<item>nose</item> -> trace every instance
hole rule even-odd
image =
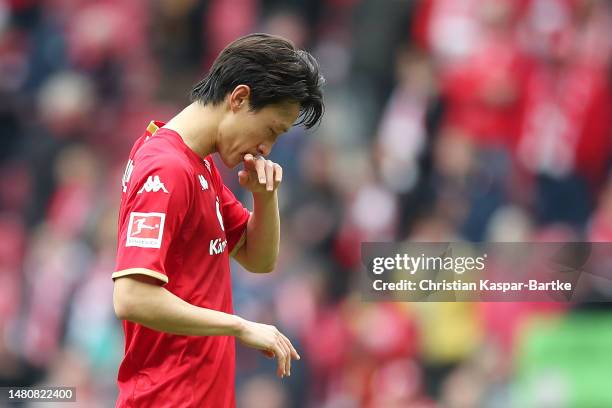
[[[257,147],[258,154],[265,157],[269,155],[271,151],[271,146],[263,143]]]

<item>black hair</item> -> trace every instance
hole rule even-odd
[[[321,88],[325,81],[319,70],[319,65],[315,58],[306,51],[296,49],[292,42],[281,37],[258,33],[242,37],[229,44],[218,56],[206,76],[194,86],[191,92],[191,100],[200,102],[205,105],[210,103],[216,105],[222,102],[228,93],[232,92],[236,86],[243,84],[251,88],[250,108],[256,111],[268,105],[288,101],[298,102],[300,106],[300,114],[297,124],[302,124],[307,128],[312,128],[320,121],[324,111],[323,97]]]

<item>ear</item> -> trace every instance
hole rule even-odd
[[[236,86],[229,96],[229,107],[232,112],[236,112],[241,109],[249,107],[250,89],[248,85],[241,84],[241,85]]]

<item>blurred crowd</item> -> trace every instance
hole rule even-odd
[[[612,241],[611,116],[612,2],[599,0],[0,0],[0,386],[50,384],[77,386],[78,406],[111,406],[116,395],[116,371],[123,352],[123,334],[112,308],[112,285],[121,176],[131,146],[152,119],[166,121],[188,103],[187,94],[225,44],[248,32],[267,32],[285,36],[317,56],[326,79],[326,114],[320,127],[311,133],[296,127],[280,139],[270,157],[285,168],[281,191],[282,245],[277,271],[268,276],[254,276],[233,264],[235,312],[248,319],[275,324],[291,337],[303,358],[283,382],[274,377],[274,363],[239,345],[237,352],[237,406],[249,408],[304,407],[344,408],[357,407],[612,407],[612,393],[606,381],[612,378],[612,315],[606,304],[570,306],[548,303],[362,303],[359,288],[361,241]],[[224,180],[248,206],[250,197],[238,188],[236,171],[225,170]]]

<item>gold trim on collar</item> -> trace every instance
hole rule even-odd
[[[147,127],[147,132],[148,132],[152,135],[160,128],[153,122],[155,121],[151,121]]]

